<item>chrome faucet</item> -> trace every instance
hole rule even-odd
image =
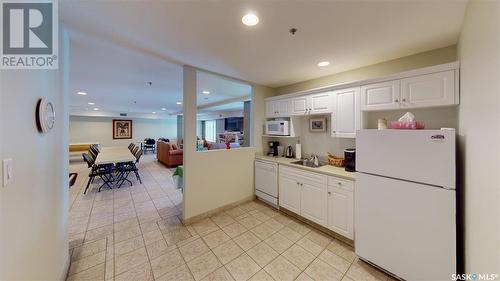
[[[317,155],[313,154],[312,153],[310,160],[309,158],[310,163],[311,161],[315,167],[318,167],[319,165],[319,159]]]

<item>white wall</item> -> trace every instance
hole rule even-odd
[[[500,185],[499,174],[500,168],[499,164],[500,154],[499,148],[500,140],[499,114],[500,110],[499,98],[500,92],[499,80],[500,74],[500,2],[474,0],[469,2],[459,42],[459,58],[461,62],[461,100],[459,112],[459,155],[462,161],[461,173],[465,196],[465,271],[471,273],[500,273],[500,225],[499,221],[500,208],[499,193]]]
[[[254,178],[253,164],[255,157],[255,152],[261,149],[253,147],[225,150],[216,150],[201,152],[195,152],[196,129],[196,79],[196,69],[185,65],[184,70],[184,167],[184,208],[183,213],[184,219],[189,219],[201,214],[205,213],[226,205],[250,198],[254,195]],[[253,97],[254,103],[252,115],[255,120],[262,120],[264,115],[263,106],[263,98],[275,93],[268,88],[259,86],[253,86]],[[261,145],[262,133],[260,125],[252,129],[253,139],[253,145]]]
[[[14,181],[10,186],[0,188],[0,280],[60,280],[65,277],[68,260],[68,170],[67,143],[68,139],[67,84],[61,82],[67,82],[67,65],[61,64],[67,61],[68,42],[66,34],[61,34],[59,38],[64,43],[59,48],[60,70],[1,70],[0,75],[1,102],[0,119],[1,142],[0,159],[12,158],[14,165]],[[43,97],[53,102],[56,110],[56,121],[54,129],[48,134],[43,135],[38,133],[35,122],[35,109],[38,99]]]
[[[133,139],[114,140],[112,137],[112,120],[116,118],[102,117],[70,116],[70,143],[89,142],[99,142],[103,147],[116,146],[126,146],[132,141],[140,141],[147,137],[157,139],[161,137],[168,138],[172,140],[177,138],[177,122],[175,118],[169,119],[133,119]]]

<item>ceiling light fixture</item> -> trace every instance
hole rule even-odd
[[[95,111],[98,111],[100,109],[96,107],[92,109]]]
[[[259,20],[259,19],[255,13],[254,12],[250,12],[246,14],[242,17],[242,23],[246,25],[247,26],[254,26],[258,24]]]
[[[95,105],[95,103],[93,102],[88,102],[88,105]]]
[[[324,67],[329,65],[331,63],[328,61],[322,61],[317,64],[319,67]]]
[[[210,91],[206,90],[205,90],[201,92],[204,94],[207,95],[211,94],[210,93]]]
[[[152,114],[156,114],[156,112],[152,112]]]
[[[178,105],[181,105],[183,103],[179,101],[175,103]]]
[[[161,110],[165,111],[167,109],[165,108],[161,108]]]
[[[77,92],[78,95],[83,95],[84,96],[88,94],[85,92]]]

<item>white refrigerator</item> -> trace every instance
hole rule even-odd
[[[454,130],[444,129],[442,130],[359,130],[356,136],[356,169],[355,210],[355,250],[357,255],[364,260],[374,264],[406,280],[450,280],[451,274],[456,273],[456,198],[455,194],[456,176],[455,144],[456,138]]]

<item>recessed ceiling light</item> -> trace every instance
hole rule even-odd
[[[165,111],[167,109],[165,108],[161,108],[161,110]]]
[[[152,112],[152,114],[156,114],[156,112]]]
[[[207,95],[211,94],[210,93],[210,91],[206,90],[205,90],[201,92],[204,94]]]
[[[179,101],[175,103],[178,105],[181,105],[183,103]]]
[[[95,103],[93,102],[88,102],[88,105],[95,105]]]
[[[250,12],[246,14],[242,17],[242,23],[248,26],[254,26],[258,24],[259,20],[259,19],[255,13],[251,12]]]
[[[88,94],[85,92],[77,92],[78,95],[84,95],[84,96]]]
[[[321,67],[327,66],[331,63],[329,61],[322,61],[317,64],[320,68]]]
[[[97,108],[93,108],[94,111],[98,111],[100,109],[96,107]]]

